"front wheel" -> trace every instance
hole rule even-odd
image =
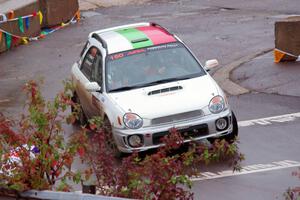
[[[222,137],[221,138],[221,139],[225,139],[227,142],[232,143],[233,143],[235,139],[238,135],[238,125],[236,117],[234,113],[232,111],[232,121],[233,129],[231,133]]]
[[[104,120],[103,126],[105,134],[105,140],[107,149],[112,153],[114,157],[119,158],[121,158],[123,154],[119,150],[117,146],[113,136],[112,127],[110,122],[106,117]]]
[[[83,126],[87,124],[87,118],[80,103],[80,101],[77,95],[75,93],[72,98],[72,101],[76,104],[71,106],[71,112],[74,113],[75,113],[76,117],[74,124],[81,125]]]
[[[216,138],[211,138],[207,139],[213,144],[216,139],[221,140],[225,139],[228,143],[232,143],[236,140],[235,139],[238,135],[238,125],[236,117],[233,111],[232,114],[232,122],[233,128],[232,132],[226,135]]]

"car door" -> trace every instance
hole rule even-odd
[[[85,84],[89,82],[94,82],[95,80],[93,72],[97,63],[99,53],[100,55],[100,51],[97,47],[93,46],[91,47],[90,47],[84,58],[82,63],[80,67],[80,71],[81,71],[83,76],[78,80],[77,88],[76,88],[80,102],[81,105],[87,117],[89,118],[93,116],[92,95],[93,94],[85,89]]]
[[[91,80],[98,83],[101,88],[101,90],[96,92],[91,92],[92,97],[91,100],[91,115],[94,116],[103,116],[103,109],[104,97],[102,92],[103,90],[103,59],[101,51],[97,51],[95,62],[92,69],[92,75]]]

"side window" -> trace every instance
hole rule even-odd
[[[92,74],[95,62],[96,62],[97,54],[100,51],[95,47],[91,47],[87,53],[83,61],[81,66],[81,70],[86,77],[91,81],[92,81]]]
[[[100,86],[102,87],[102,82],[103,78],[102,73],[103,69],[102,64],[102,56],[100,51],[98,51],[96,55],[96,57],[92,72],[92,81],[96,81],[99,85]]]

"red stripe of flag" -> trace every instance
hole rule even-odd
[[[146,27],[141,27],[135,28],[140,31],[141,31],[145,34],[146,34],[148,38],[152,41],[154,45],[162,44],[165,43],[176,42],[176,40],[173,36],[168,33],[167,33],[163,30],[159,28],[151,26],[144,26]]]

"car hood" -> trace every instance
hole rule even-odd
[[[203,76],[199,77],[181,81],[173,82],[142,88],[125,91],[123,92],[109,93],[109,96],[122,108],[124,112],[132,112],[137,114],[143,118],[147,119],[151,119],[159,117],[171,115],[190,111],[194,110],[198,110],[208,106],[209,103],[213,96],[218,95],[218,87],[213,79],[208,75]],[[173,88],[171,92],[168,88]]]

